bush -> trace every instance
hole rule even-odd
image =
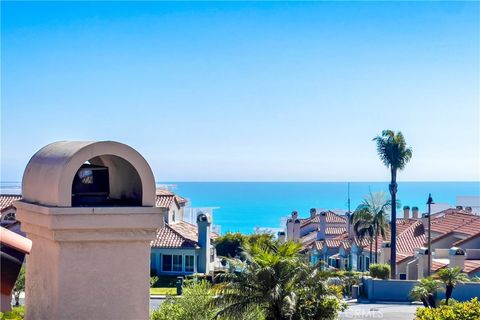
[[[151,276],[150,279],[150,286],[151,288],[155,287],[157,283],[159,280],[158,276]]]
[[[24,306],[18,306],[20,307],[15,307],[11,309],[13,310],[3,313],[4,312],[0,312],[0,320],[23,320],[25,316],[25,310]]]
[[[387,264],[371,264],[370,267],[370,276],[374,278],[383,279],[388,279],[390,275],[390,266]]]
[[[415,316],[415,320],[476,320],[480,319],[480,303],[476,297],[471,300],[466,302],[458,302],[451,305],[443,305],[437,308],[417,308]]]
[[[211,320],[216,314],[217,310],[209,305],[214,297],[211,288],[211,284],[203,280],[201,281],[186,281],[184,287],[183,296],[179,297],[169,297],[163,302],[157,310],[153,311],[151,318],[153,320],[181,320],[185,319],[198,320]]]

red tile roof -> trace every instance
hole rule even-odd
[[[329,223],[346,223],[346,217],[338,215],[331,211],[324,211],[326,214],[326,222]],[[320,222],[320,214],[315,214],[315,216],[310,218],[302,219],[301,220],[301,227],[303,227],[311,223],[314,223],[319,224]]]
[[[151,247],[158,248],[198,248],[198,226],[183,221],[179,221],[169,224],[165,224],[164,227],[157,230],[156,238],[151,243]],[[218,237],[218,234],[211,232],[211,238],[212,240]]]
[[[468,274],[470,274],[479,270],[480,268],[480,260],[465,260],[464,262],[464,266],[463,271],[467,273]]]
[[[463,210],[447,209],[443,215],[438,217],[434,217],[431,221],[431,230],[438,233],[442,234],[446,234],[453,231],[464,233],[470,235],[475,234],[480,227],[480,216],[477,216],[470,213],[465,213]]]
[[[0,194],[0,210],[3,210],[13,205],[13,202],[17,200],[20,200],[22,196],[20,195],[2,194]]]
[[[168,208],[175,202],[178,208],[180,205],[184,204],[188,201],[182,197],[179,196],[168,190],[162,189],[157,189],[156,192],[156,205],[157,207]]]
[[[339,235],[346,232],[346,227],[327,227],[325,231],[326,235]]]

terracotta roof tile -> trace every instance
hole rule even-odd
[[[480,227],[480,217],[469,213],[465,213],[463,210],[447,209],[443,215],[438,217],[434,217],[431,221],[431,230],[441,234],[445,234],[454,231],[463,233],[471,235],[477,232]]]
[[[168,208],[175,202],[176,202],[178,208],[182,204],[189,202],[184,198],[180,196],[179,196],[168,190],[162,189],[157,189],[156,192],[156,207]]]
[[[346,217],[338,215],[331,211],[324,211],[326,214],[326,222],[329,223],[346,223]],[[320,222],[320,214],[316,214],[313,218],[300,219],[301,223],[301,227],[302,227],[311,223],[314,223],[319,224]]]
[[[326,235],[338,235],[346,232],[346,227],[327,227],[325,231]]]
[[[164,227],[157,230],[156,238],[151,243],[151,247],[158,248],[198,248],[198,230],[197,226],[183,221],[180,221],[169,224],[165,224]],[[218,234],[211,232],[211,238],[212,240],[218,237]]]
[[[22,196],[20,195],[2,194],[0,194],[0,210],[2,210],[12,206],[13,202],[17,200],[20,200]]]
[[[464,266],[463,271],[467,273],[468,274],[478,271],[480,268],[480,260],[465,260],[464,262]]]

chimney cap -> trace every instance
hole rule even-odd
[[[391,248],[391,242],[389,241],[383,241],[381,246],[383,247],[381,248]]]
[[[465,251],[462,249],[458,247],[451,247],[449,250],[449,255],[453,255],[457,256],[461,255],[465,255]]]
[[[202,222],[212,223],[211,222],[211,218],[206,214],[202,212],[200,212],[197,217],[197,223]]]
[[[413,206],[412,209],[413,211],[417,211],[420,209],[416,206]]]
[[[410,208],[411,207],[407,205],[402,208],[405,210],[409,210]]]

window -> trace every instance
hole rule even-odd
[[[183,269],[182,260],[182,256],[180,255],[173,255],[173,271],[178,272],[182,271]]]
[[[365,270],[369,270],[370,259],[369,257],[365,257]]]
[[[162,271],[172,271],[172,255],[162,255]]]
[[[357,270],[359,271],[363,271],[362,266],[363,259],[361,258],[363,258],[361,254],[359,257],[358,255],[358,265]]]
[[[194,256],[190,255],[186,255],[185,258],[185,272],[194,272]]]

